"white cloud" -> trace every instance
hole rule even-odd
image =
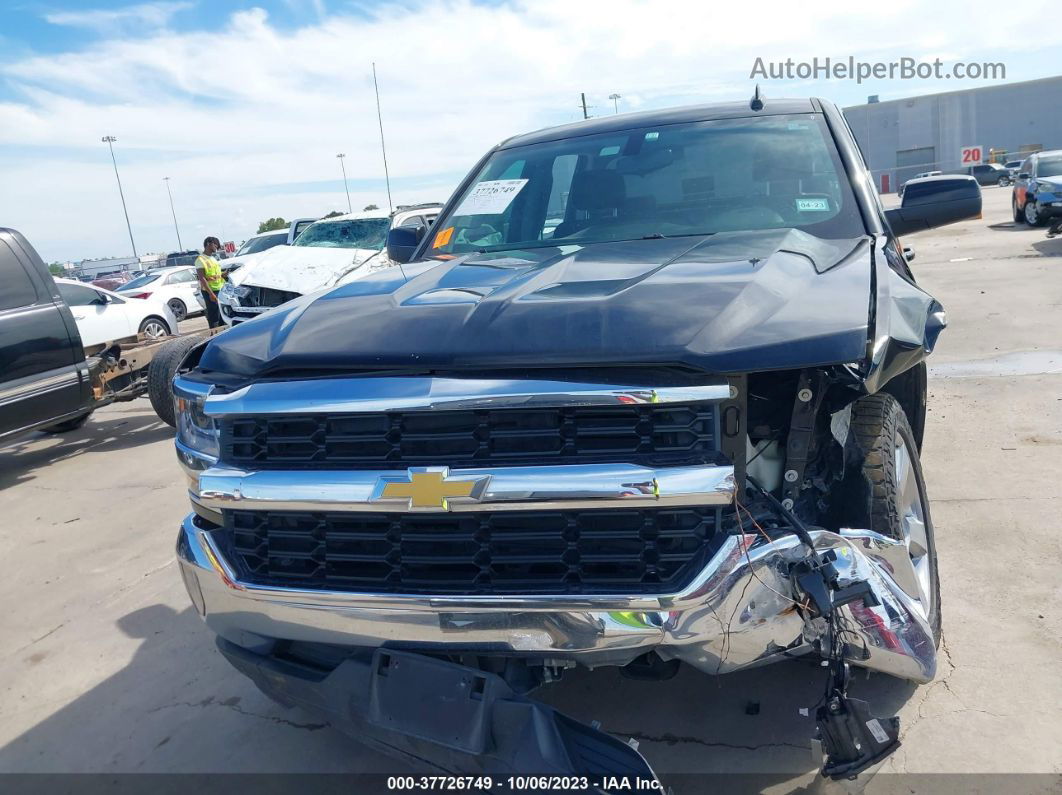
[[[112,36],[76,52],[14,59],[0,69],[15,98],[0,102],[0,221],[21,228],[48,258],[94,256],[123,251],[124,228],[111,165],[100,135],[117,135],[116,151],[139,249],[158,250],[175,245],[162,176],[170,176],[182,228],[204,227],[238,240],[253,232],[258,220],[279,214],[289,218],[343,208],[346,202],[334,153],[345,152],[354,205],[387,204],[383,190],[368,190],[355,181],[382,177],[370,63],[377,63],[395,202],[446,198],[456,181],[489,146],[512,134],[581,118],[578,93],[585,91],[598,114],[611,112],[610,92],[621,93],[620,111],[749,96],[753,59],[798,60],[827,55],[875,60],[920,52],[949,52],[962,59],[1008,60],[996,49],[1049,9],[1042,0],[1023,4],[989,27],[971,20],[964,2],[802,5],[773,0],[748,7],[691,0],[650,3],[643,0],[526,0],[485,6],[465,0],[405,0],[339,14],[307,1],[300,27],[283,27],[258,8],[234,12],[205,46],[201,33],[164,28],[179,3],[138,5],[112,12],[66,12],[99,29],[104,14],[140,13],[150,21],[138,36]],[[850,102],[897,87],[910,95],[928,88],[913,82],[899,86],[810,83],[763,86],[766,96],[815,94]],[[283,183],[313,183],[335,179],[335,192],[269,188]]]
[[[111,34],[127,29],[135,32],[134,29],[155,29],[166,26],[177,12],[192,7],[192,2],[152,2],[113,9],[97,9],[78,11],[61,11],[45,14],[45,20],[51,24],[84,28],[107,34]]]

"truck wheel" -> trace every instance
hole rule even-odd
[[[178,338],[164,344],[150,363],[148,370],[148,395],[153,409],[159,418],[170,426],[175,427],[175,417],[171,386],[180,365],[190,350],[202,341],[202,337],[194,336]]]
[[[87,422],[92,412],[90,411],[80,416],[42,429],[45,433],[63,433],[79,429]]]
[[[1043,222],[1043,219],[1037,209],[1035,201],[1026,201],[1024,208],[1024,221],[1030,226],[1034,227],[1041,226]]]
[[[885,536],[902,541],[906,546],[916,575],[918,598],[938,646],[941,638],[941,601],[934,531],[916,442],[907,418],[899,403],[890,394],[880,393],[862,398],[853,404],[850,425],[861,459],[851,483],[853,498],[846,518],[855,526],[866,527]]]

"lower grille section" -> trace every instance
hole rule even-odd
[[[672,592],[686,586],[706,560],[716,539],[719,517],[717,508],[501,512],[477,514],[400,514],[239,511],[225,511],[224,542],[242,580],[251,584],[374,593],[489,595],[580,594],[643,594]]]

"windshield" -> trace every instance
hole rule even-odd
[[[160,274],[146,274],[130,281],[122,285],[118,288],[118,291],[125,291],[142,287],[151,283],[160,278]]]
[[[728,231],[795,227],[825,239],[864,235],[862,219],[822,116],[803,114],[667,125],[565,139],[495,152],[443,221],[436,222],[429,255],[456,254],[477,250],[498,250],[704,234]]]
[[[305,229],[292,244],[296,246],[372,249],[382,249],[385,244],[390,221],[387,217],[337,221],[324,221],[315,223]]]
[[[235,256],[241,256],[247,254],[258,253],[286,242],[287,238],[287,232],[286,230],[277,234],[267,235],[251,238],[244,243],[237,252]]]
[[[1047,158],[1039,158],[1037,166],[1037,175],[1045,177],[1062,175],[1062,156],[1054,156]]]

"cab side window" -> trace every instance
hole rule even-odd
[[[38,299],[37,291],[29,274],[6,242],[0,242],[0,300],[0,311],[34,305]]]

